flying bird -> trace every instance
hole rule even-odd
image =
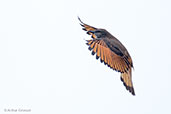
[[[78,17],[80,24],[83,28],[82,29],[86,31],[88,35],[91,35],[92,39],[88,40],[86,40],[87,42],[85,43],[89,46],[88,48],[91,52],[92,50],[92,55],[96,55],[96,59],[100,59],[101,63],[103,63],[114,70],[120,72],[121,74],[120,78],[123,83],[123,84],[130,93],[132,93],[132,95],[135,95],[135,92],[133,86],[132,77],[132,73],[133,63],[130,55],[127,50],[121,42],[106,30],[105,29],[97,28],[94,27],[87,24],[83,23],[79,17]]]

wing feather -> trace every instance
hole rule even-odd
[[[131,92],[134,96],[135,94],[132,82],[131,73],[131,67],[129,68],[127,63],[125,62],[125,58],[123,58],[120,56],[119,56],[110,50],[107,46],[103,40],[88,40],[90,41],[86,44],[91,44],[89,45],[92,49],[93,47],[93,52],[96,53],[96,56],[100,57],[101,61],[108,65],[108,66],[114,70],[119,71],[117,72],[121,72],[121,79],[123,83],[127,90]],[[131,62],[131,58],[128,58],[128,61]]]
[[[83,28],[82,29],[88,32],[87,33],[89,36],[90,34],[92,38],[95,39],[96,37],[97,36],[90,31],[94,31],[98,29],[94,27],[87,24],[83,23],[79,17],[78,18],[80,22],[80,24]]]
[[[100,47],[101,46],[97,45],[97,56],[100,57]]]
[[[92,50],[93,48],[93,56],[96,53],[97,56],[100,57],[102,63],[103,61],[105,65],[106,64],[113,69],[122,73],[127,71],[128,67],[127,63],[125,62],[124,58],[123,58],[116,54],[107,47],[108,46],[104,44],[106,43],[102,40],[97,40],[98,39],[94,40],[89,40],[87,43]]]
[[[95,44],[94,48],[93,49],[93,50],[96,54],[97,50],[97,45],[99,44]]]

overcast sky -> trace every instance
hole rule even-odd
[[[171,59],[171,8],[171,2],[167,0],[84,0],[1,0],[0,3],[0,102],[0,114],[7,114],[4,109],[31,109],[30,114],[127,114],[171,114]],[[90,39],[91,37],[81,30],[77,16],[81,18],[83,22],[98,28],[105,28],[122,42],[128,50],[133,60],[134,65],[133,80],[136,96],[132,96],[125,88],[120,80],[120,74],[112,70],[108,67],[101,63],[93,57],[85,44],[85,39]],[[10,113],[14,114],[14,112],[7,112]]]

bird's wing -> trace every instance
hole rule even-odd
[[[101,63],[102,62],[104,62],[105,66],[107,64],[108,66],[114,70],[119,71],[117,72],[121,72],[121,80],[128,91],[129,90],[134,96],[135,94],[133,87],[131,73],[131,64],[129,64],[125,61],[131,61],[130,62],[132,61],[130,57],[125,60],[125,59],[124,55],[122,58],[120,55],[118,55],[113,51],[109,48],[103,39],[93,39],[91,40],[87,40],[87,45],[89,46],[89,50],[92,51],[92,55],[95,55],[96,53],[96,59],[100,58]]]
[[[106,64],[111,68],[114,70],[115,70],[122,73],[127,72],[127,71],[130,67],[125,61],[125,59],[118,55],[110,49],[102,39],[98,40],[100,39],[94,39],[92,40],[87,40],[87,45],[89,46],[89,50],[92,50],[92,54],[93,56],[96,52],[96,57],[97,59],[100,58],[100,60],[102,63],[103,61],[105,65]]]
[[[88,32],[87,33],[89,36],[90,34],[92,38],[95,39],[96,38],[95,34],[92,33],[96,30],[98,29],[94,27],[86,24],[82,22],[80,18],[78,16],[78,18],[80,22],[80,24],[83,28],[82,29]]]

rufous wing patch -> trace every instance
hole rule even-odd
[[[123,73],[127,71],[128,67],[128,66],[124,60],[121,56],[119,56],[109,49],[108,47],[103,40],[93,39],[91,40],[87,40],[87,44],[89,47],[91,51],[92,49],[93,56],[96,52],[97,59],[99,57],[101,62],[104,62],[105,66],[107,64],[109,67],[119,72]]]

